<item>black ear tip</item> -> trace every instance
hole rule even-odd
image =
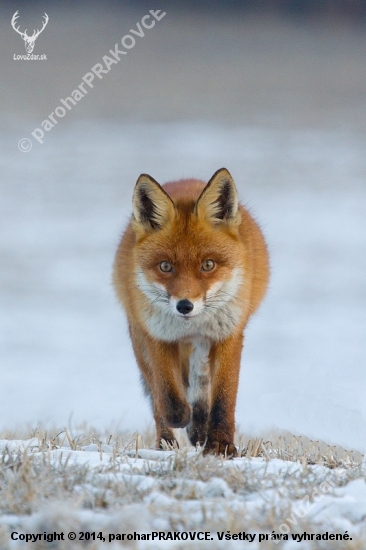
[[[217,172],[217,173],[221,173],[222,172],[226,173],[230,176],[231,175],[229,171],[226,167],[224,167],[220,168]]]
[[[136,182],[136,185],[146,184],[150,184],[152,183],[160,187],[160,184],[152,177],[149,174],[145,173],[141,173]]]
[[[229,171],[226,167],[221,167],[216,171],[210,179],[210,182],[214,181],[217,178],[226,178],[232,180],[234,180],[233,179]]]
[[[138,177],[136,181],[136,184],[140,182],[140,181],[145,179],[149,176],[147,174],[143,173],[141,173]]]

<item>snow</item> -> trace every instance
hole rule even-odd
[[[72,122],[65,119],[28,153],[20,153],[16,145],[22,134],[29,134],[38,121],[10,125],[0,135],[3,154],[1,159],[0,248],[0,332],[2,375],[0,394],[0,428],[9,429],[18,426],[73,426],[86,420],[91,425],[140,431],[152,423],[152,416],[142,391],[124,317],[115,298],[111,282],[111,267],[118,240],[130,213],[133,186],[140,172],[148,172],[160,182],[192,176],[207,180],[220,166],[226,166],[235,178],[242,201],[249,206],[263,227],[270,249],[272,273],[271,283],[265,302],[247,329],[236,415],[239,429],[249,435],[259,436],[274,427],[366,452],[366,415],[365,324],[366,220],[365,214],[366,136],[350,129],[288,129],[196,123],[126,124],[95,120]]]
[[[53,476],[63,478],[71,491],[69,471],[76,472],[75,467],[87,467],[87,483],[79,487],[81,496],[68,505],[54,497],[30,515],[4,514],[0,516],[0,542],[6,540],[6,550],[26,548],[28,543],[20,540],[10,541],[10,533],[101,532],[107,541],[110,534],[133,533],[145,534],[158,531],[173,532],[210,533],[210,548],[236,548],[239,540],[220,540],[219,534],[249,533],[255,536],[251,548],[262,548],[259,536],[286,533],[290,539],[281,542],[279,548],[313,548],[310,542],[304,540],[296,547],[291,534],[315,533],[346,534],[355,541],[365,536],[366,496],[365,471],[361,468],[356,475],[343,468],[330,469],[320,465],[308,466],[277,460],[239,458],[223,461],[210,457],[203,459],[198,451],[183,451],[161,452],[141,448],[135,458],[124,452],[103,452],[88,445],[75,452],[66,447],[44,452],[24,441],[20,448],[25,449],[33,465],[48,464],[53,468]],[[105,499],[112,486],[129,496],[122,502],[116,501],[115,506],[106,510],[82,508],[83,494],[104,494]],[[180,543],[172,541],[143,541],[136,542],[135,548],[181,548]],[[11,448],[11,441],[0,439],[0,449]],[[203,542],[195,541],[190,548],[200,548]],[[97,540],[96,550],[106,546]],[[14,442],[14,450],[20,443]],[[4,479],[10,475],[6,470]]]
[[[365,521],[366,515],[366,503],[365,492],[366,484],[364,479],[357,479],[346,486],[335,490],[335,497],[325,496],[323,500],[315,505],[311,513],[312,517],[318,521],[331,520],[335,517],[340,517],[347,518],[349,525],[361,523]]]

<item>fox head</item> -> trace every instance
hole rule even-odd
[[[199,318],[208,320],[212,316],[223,312],[228,303],[236,297],[239,288],[243,283],[245,260],[245,249],[239,234],[241,215],[235,184],[228,170],[222,168],[215,173],[207,184],[194,180],[184,180],[162,186],[149,175],[143,174],[138,178],[134,191],[132,226],[136,236],[135,259],[137,285],[148,300],[149,305],[157,309],[174,323],[180,318],[182,323],[189,322]]]

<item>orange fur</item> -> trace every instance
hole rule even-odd
[[[237,453],[233,442],[235,425],[235,409],[244,329],[250,317],[258,307],[266,291],[269,273],[267,249],[260,228],[245,208],[238,203],[235,185],[228,170],[222,169],[217,171],[208,183],[192,179],[168,183],[162,187],[148,175],[141,175],[136,184],[133,202],[133,217],[122,238],[117,251],[114,268],[114,283],[117,295],[127,314],[131,339],[146,390],[151,398],[159,446],[162,438],[172,444],[175,440],[172,428],[186,427],[191,443],[205,445],[205,452],[233,456]]]

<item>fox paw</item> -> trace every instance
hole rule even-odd
[[[194,403],[192,409],[192,418],[189,424],[186,429],[190,441],[195,447],[198,443],[203,447],[207,438],[208,426],[208,420],[209,414],[208,407],[208,403],[203,401],[199,401]]]
[[[157,446],[161,450],[166,450],[179,449],[179,445],[177,440],[174,438],[165,439],[167,438],[161,438]]]
[[[207,436],[207,426],[202,426],[198,425],[198,426],[192,423],[190,423],[187,427],[186,429],[188,437],[190,442],[193,446],[197,446],[198,443],[200,446],[204,446]]]
[[[173,448],[180,448],[174,434],[173,430],[172,430],[166,426],[162,426],[161,429],[157,429],[157,448],[164,450],[169,450]]]
[[[205,455],[212,454],[216,456],[222,455],[226,458],[233,458],[239,455],[238,454],[236,446],[232,443],[225,441],[211,440],[207,440],[203,453]]]
[[[166,410],[165,421],[168,426],[174,428],[182,428],[188,425],[190,421],[192,412],[191,408],[187,403],[175,401],[174,403],[172,402],[170,407]]]

